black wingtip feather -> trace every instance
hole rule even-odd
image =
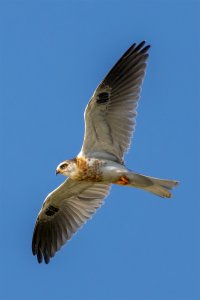
[[[34,256],[35,256],[37,252],[36,249],[36,227],[34,230],[32,241],[32,252]]]
[[[147,42],[143,41],[142,42],[138,44],[136,48],[135,47],[134,52],[138,52],[145,44]]]
[[[43,258],[42,251],[40,247],[41,247],[41,243],[39,243],[37,251],[37,259],[39,263],[42,263]]]
[[[137,43],[133,43],[123,55],[121,58],[121,59],[125,57],[130,55],[130,53],[132,53],[134,51],[136,44]]]
[[[50,256],[46,253],[44,253],[44,260],[47,265],[50,261]]]
[[[150,49],[151,45],[148,45],[144,47],[140,52],[141,53],[145,53]]]

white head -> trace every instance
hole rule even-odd
[[[74,160],[66,160],[62,162],[57,166],[56,171],[56,175],[59,174],[61,174],[65,176],[70,176],[71,173],[75,170],[76,164]]]

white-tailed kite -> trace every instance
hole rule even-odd
[[[112,184],[115,184],[139,188],[150,192],[162,197],[171,197],[170,190],[179,183],[174,180],[164,180],[142,175],[129,170],[125,165],[123,159],[125,154],[129,148],[132,135],[135,129],[136,117],[136,110],[140,94],[141,87],[145,72],[148,55],[149,46],[144,41],[137,45],[135,43],[130,47],[110,71],[96,89],[86,108],[84,116],[85,120],[85,132],[83,146],[78,156],[70,160],[66,160],[58,165],[56,172],[64,175],[68,177],[61,185],[47,196],[37,218],[34,230],[32,244],[32,253],[37,256],[38,262],[41,263],[44,257],[45,262],[48,263],[50,259],[92,215],[102,204],[104,199],[108,194]]]

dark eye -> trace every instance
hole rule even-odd
[[[63,163],[60,167],[61,170],[62,168],[62,170],[66,168],[67,168],[68,164],[66,162],[64,165]]]

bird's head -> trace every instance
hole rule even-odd
[[[59,174],[61,174],[65,176],[69,176],[72,171],[73,171],[74,167],[74,162],[71,160],[66,160],[62,162],[57,166],[56,171],[56,175]]]

